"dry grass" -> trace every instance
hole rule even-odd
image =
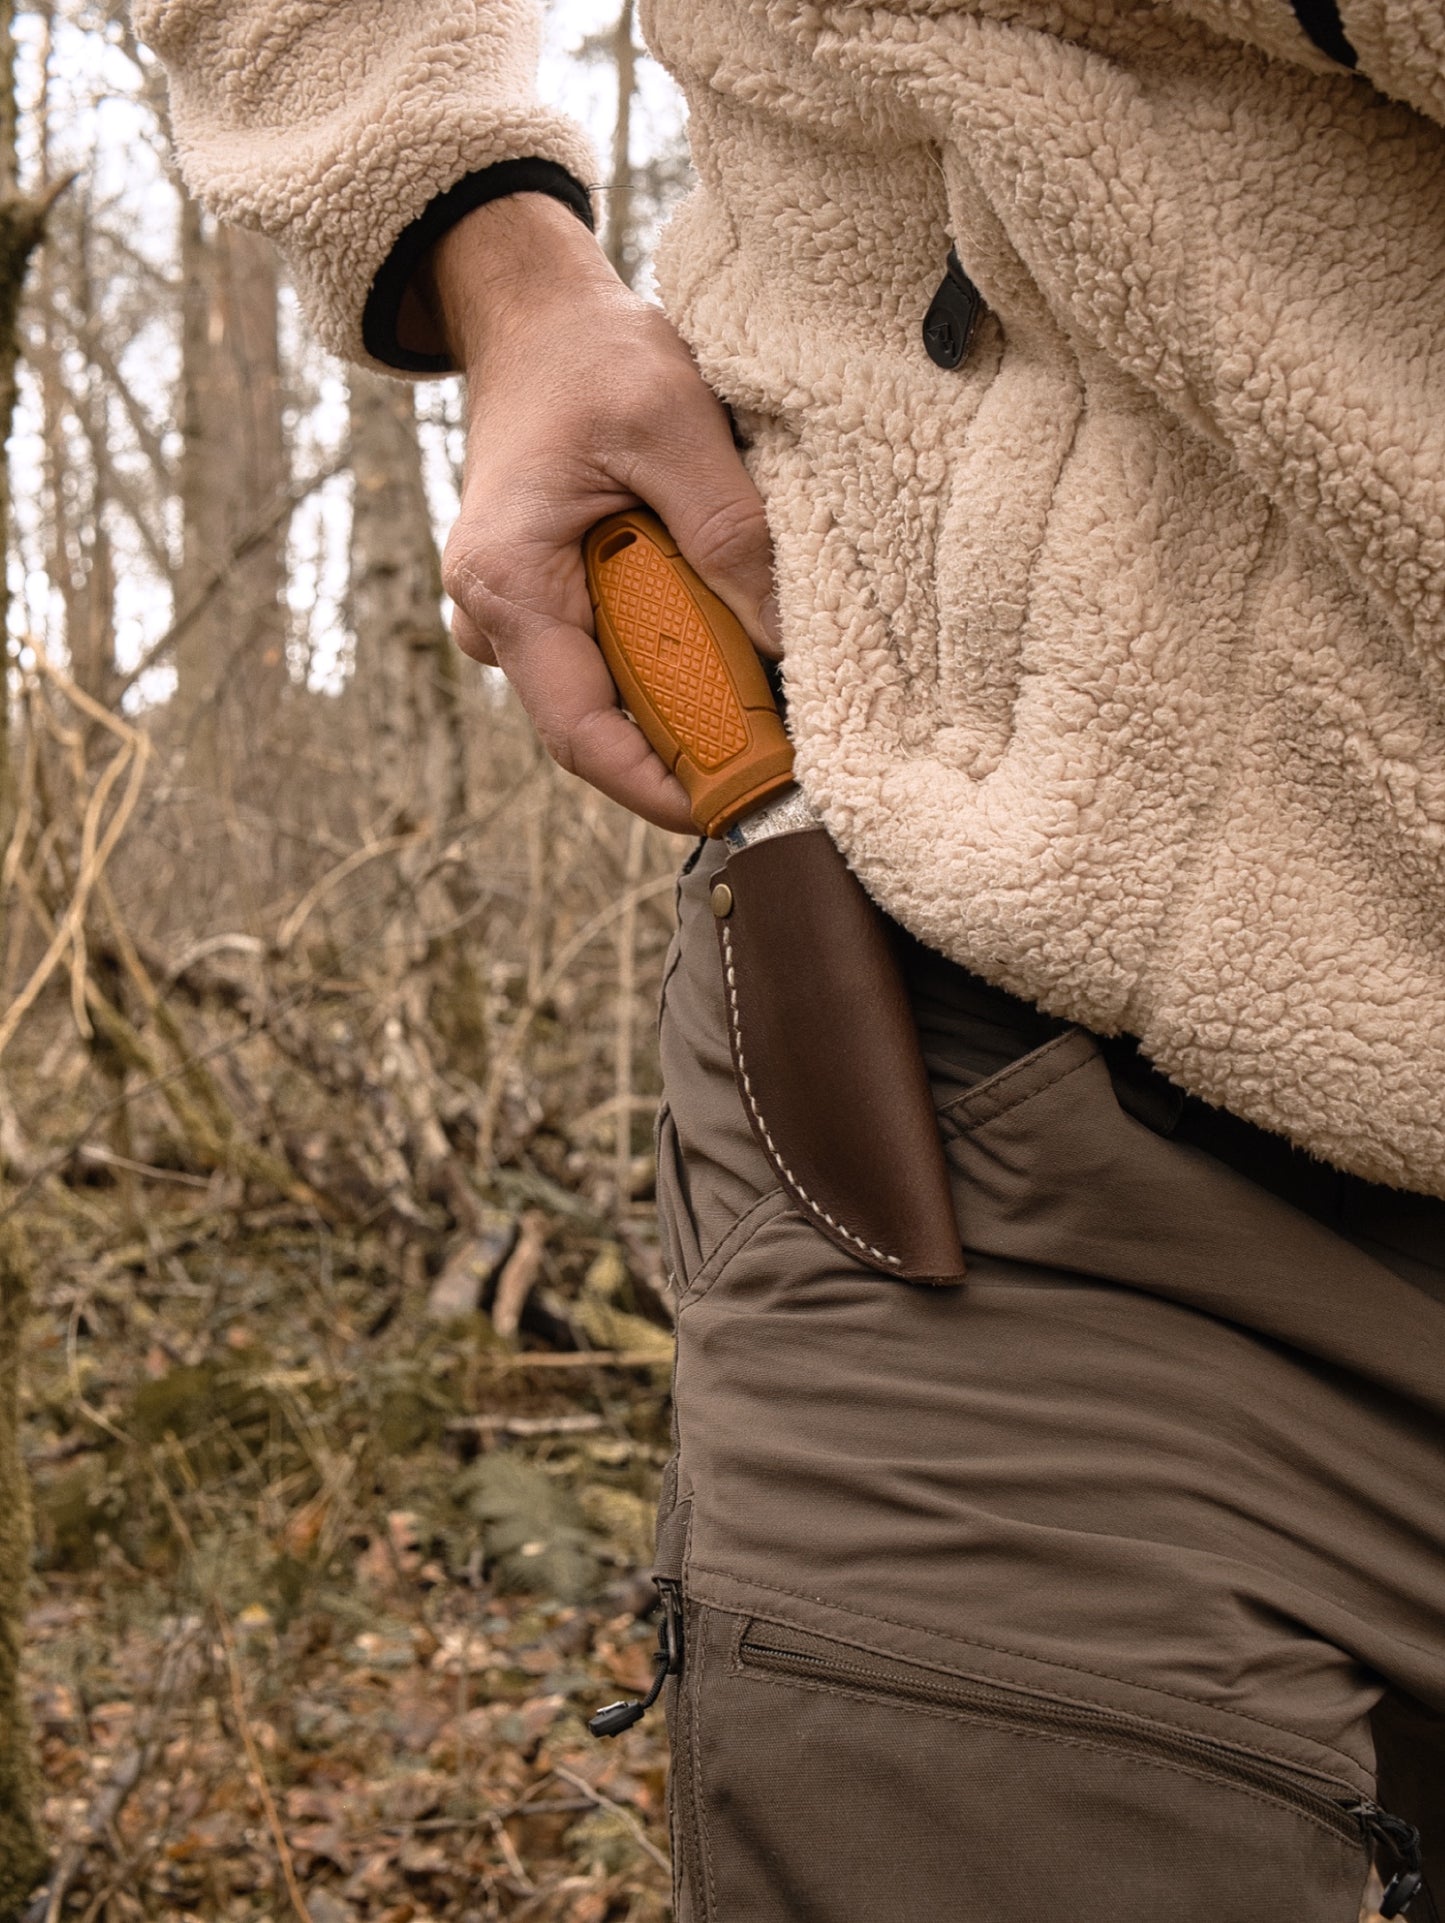
[[[389,839],[349,823],[332,790],[291,770],[291,836],[246,835],[248,802],[168,786],[166,747],[97,720],[64,674],[39,661],[24,686],[30,755],[7,876],[7,972],[25,1005],[10,1029],[0,1127],[4,1219],[23,1230],[37,1275],[26,1355],[24,1442],[35,1490],[38,1586],[27,1653],[53,1865],[33,1918],[424,1918],[650,1919],[666,1913],[661,1715],[603,1749],[582,1728],[599,1702],[645,1686],[654,1634],[646,1570],[654,1492],[667,1447],[668,1315],[652,1219],[647,1126],[658,1086],[649,1019],[670,924],[670,838],[641,834],[542,763],[509,707],[492,714],[491,758],[474,815]],[[231,849],[229,868],[201,858],[213,840]],[[298,696],[294,741],[316,738]]]

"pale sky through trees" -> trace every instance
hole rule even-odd
[[[57,8],[48,62],[49,150],[43,169],[38,144],[44,38],[42,16],[21,11],[16,22],[24,163],[31,179],[79,169],[72,195],[83,195],[95,275],[106,302],[124,300],[135,315],[120,366],[169,456],[179,449],[179,432],[172,402],[179,364],[173,304],[160,300],[146,317],[145,276],[172,277],[176,271],[177,203],[167,175],[154,114],[142,95],[142,80],[100,10],[76,0]],[[343,471],[301,503],[292,518],[286,592],[294,623],[308,630],[304,661],[313,685],[331,685],[346,669],[345,605],[350,476]],[[617,0],[555,0],[547,9],[540,93],[586,126],[599,159],[602,216],[615,110],[615,75],[608,59],[586,55],[589,38],[610,32],[617,18]],[[41,417],[34,382],[22,369],[21,400],[9,448],[15,478],[17,558],[12,558],[11,632],[58,636],[54,589],[42,562],[38,520],[42,458]],[[308,342],[293,296],[284,289],[281,311],[283,347],[295,400],[287,416],[293,474],[321,473],[336,461],[346,432],[345,371]],[[170,597],[125,522],[117,516],[115,653],[122,669],[134,662],[171,618]],[[418,398],[431,494],[440,535],[454,514],[461,447],[457,382],[429,385]],[[653,60],[640,60],[632,124],[634,168],[678,141],[685,117],[679,92]],[[139,682],[132,698],[144,704],[167,697],[174,677],[160,668]],[[115,463],[123,471],[128,460],[122,423]],[[136,447],[133,458],[138,473],[146,456]]]
[[[616,0],[554,0],[548,11],[547,30],[539,78],[541,94],[587,126],[599,155],[607,153],[615,107],[612,75],[604,63],[585,63],[574,52],[590,36],[609,30],[618,15]],[[633,153],[636,163],[681,129],[685,116],[681,95],[669,76],[649,58],[639,64],[639,108],[634,121],[643,151]]]

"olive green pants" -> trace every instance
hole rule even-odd
[[[909,1287],[852,1266],[789,1207],[750,1134],[730,1069],[707,888],[712,849],[685,874],[661,1021],[666,1092],[658,1161],[665,1243],[678,1288],[677,1456],[660,1517],[658,1576],[680,1598],[685,1651],[668,1693],[678,1917],[689,1923],[1004,1923],[1356,1923],[1372,1857],[1395,1902],[1408,1893],[1415,1825],[1445,1894],[1445,1207],[1354,1183],[1172,1090],[1133,1054],[1048,1020],[919,950],[911,961],[914,997],[948,1144],[971,1274],[960,1288]],[[1412,1923],[1434,1914],[1425,1889],[1410,1905]]]

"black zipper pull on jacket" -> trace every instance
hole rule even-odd
[[[624,1700],[605,1706],[588,1719],[588,1732],[599,1739],[615,1737],[635,1725],[657,1700],[669,1675],[680,1672],[682,1664],[682,1624],[677,1585],[671,1582],[657,1582],[664,1609],[658,1625],[658,1643],[653,1681],[645,1697],[640,1700]]]
[[[1363,1802],[1353,1810],[1368,1838],[1377,1843],[1384,1843],[1402,1865],[1385,1887],[1377,1912],[1382,1918],[1391,1919],[1404,1915],[1410,1904],[1420,1892],[1424,1883],[1420,1833],[1414,1826],[1369,1802]]]
[[[950,369],[958,367],[967,354],[983,305],[981,296],[963,268],[955,249],[950,248],[945,276],[934,296],[923,322],[923,340],[930,358],[940,367]]]

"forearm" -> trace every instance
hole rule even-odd
[[[479,377],[502,337],[524,333],[541,306],[561,299],[584,309],[591,300],[614,300],[621,284],[591,233],[560,200],[525,191],[486,204],[451,227],[433,248],[414,280],[416,307],[413,323],[454,365]]]

